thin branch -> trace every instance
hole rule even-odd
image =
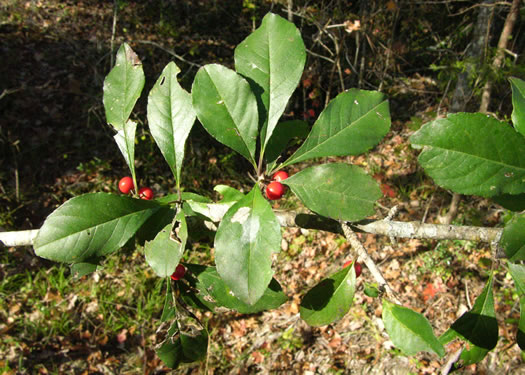
[[[396,294],[384,278],[381,272],[377,267],[374,261],[368,254],[366,250],[359,240],[355,232],[345,223],[341,221],[341,226],[343,230],[345,236],[347,240],[351,245],[354,250],[358,253],[358,257],[363,261],[374,278],[378,283],[380,289],[384,290],[391,299],[398,304],[402,305]]]
[[[406,238],[440,240],[464,240],[490,243],[499,242],[503,229],[499,228],[430,224],[415,222],[409,222],[378,220],[364,220],[359,222],[348,223],[352,230],[365,233]],[[291,211],[275,211],[281,227],[299,227],[343,234],[342,230],[338,221],[313,214],[308,214]],[[0,232],[0,241],[5,246],[31,246],[38,230],[31,230],[27,231]],[[223,204],[208,204],[211,214],[218,223],[229,208]],[[499,249],[497,257],[506,257]]]
[[[160,49],[174,57],[179,60],[185,63],[195,67],[199,68],[203,65],[197,64],[187,60],[173,51],[173,50],[167,48],[155,42],[146,40],[138,40],[137,43],[146,44],[154,46]]]

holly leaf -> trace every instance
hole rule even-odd
[[[355,283],[356,277],[353,265],[337,272],[329,277],[324,279],[315,286],[303,297],[300,307],[300,316],[306,323],[312,326],[321,326],[329,324],[341,319],[350,309],[355,291]]]
[[[281,182],[289,187],[308,208],[320,215],[338,220],[357,221],[374,214],[374,202],[383,195],[377,183],[360,168],[353,165],[338,163],[332,163],[308,167]]]
[[[494,302],[492,289],[493,281],[493,276],[491,275],[481,294],[477,298],[472,309],[463,314],[460,318],[456,320],[453,324],[439,339],[443,345],[458,337],[468,342],[471,346],[469,350],[464,350],[460,358],[462,359],[465,365],[476,363],[482,360],[488,352],[496,346],[498,338],[498,327],[494,309]]]
[[[525,350],[525,266],[521,264],[515,264],[507,261],[508,268],[511,275],[514,281],[517,291],[519,295],[520,307],[520,316],[518,329],[517,336],[517,342],[521,350]]]
[[[128,44],[124,43],[118,50],[116,58],[116,64],[104,80],[103,93],[103,101],[107,122],[113,126],[117,131],[122,130],[127,122],[144,86],[145,78],[141,61]]]
[[[525,81],[514,77],[509,79],[511,84],[512,90],[512,95],[513,111],[511,116],[513,124],[517,131],[521,132],[521,135],[525,136]]]
[[[351,89],[340,94],[328,104],[314,124],[308,137],[298,150],[287,160],[283,163],[283,167],[287,165],[314,158],[332,156],[358,155],[368,150],[374,146],[386,135],[390,127],[390,115],[388,102],[380,92]]]
[[[382,318],[387,332],[394,345],[408,355],[413,355],[419,352],[423,351],[435,353],[442,358],[446,353],[444,348],[434,334],[431,326],[427,319],[422,315],[408,308],[393,303],[384,299],[383,301]]]
[[[200,68],[195,77],[192,89],[192,95],[193,105],[198,118],[209,134],[222,143],[238,152],[256,166],[254,158],[255,154],[258,126],[257,102],[248,82],[236,72],[218,64],[209,64]]]
[[[114,137],[119,149],[121,152],[131,172],[135,187],[136,175],[134,162],[135,138],[137,123],[131,120],[128,120],[122,129],[120,129]]]
[[[184,213],[181,209],[177,214],[173,223],[169,224],[158,233],[154,240],[146,242],[144,248],[146,261],[152,268],[158,277],[167,277],[173,274],[176,267],[179,263],[184,251],[188,235],[186,222]]]
[[[170,62],[164,69],[148,96],[147,114],[149,126],[152,135],[160,150],[171,169],[176,180],[177,186],[180,186],[180,179],[185,146],[186,140],[195,121],[196,115],[192,105],[191,95],[182,88],[178,82],[177,77],[180,70],[175,63]]]
[[[205,306],[213,310],[216,306],[220,306],[235,310],[240,313],[245,314],[251,314],[263,311],[275,309],[288,300],[277,280],[272,279],[261,298],[253,305],[246,304],[234,296],[229,288],[219,275],[215,267],[210,267],[188,264],[187,267],[196,278],[194,286],[199,292],[197,296]]]
[[[500,242],[500,246],[503,248],[508,259],[513,262],[520,260],[525,260],[525,213],[514,217],[505,225]]]
[[[285,109],[289,99],[299,83],[304,67],[306,58],[306,50],[299,31],[294,24],[273,13],[268,13],[263,19],[260,27],[253,32],[235,48],[235,67],[238,72],[249,79],[252,84],[252,89],[261,104],[259,115],[260,119],[263,123],[261,129],[261,142],[263,152],[279,120]]]
[[[254,187],[251,192],[236,203],[227,211],[219,225],[215,238],[215,260],[218,272],[235,297],[249,305],[253,305],[261,298],[272,279],[273,272],[271,268],[272,261],[271,254],[279,251],[281,244],[281,235],[280,226],[270,204],[263,197],[258,187]]]
[[[476,113],[458,113],[451,114],[446,118],[438,119],[422,126],[410,139],[414,147],[423,149],[418,159],[425,171],[440,186],[458,193],[476,195],[487,197],[503,194],[517,194],[525,192],[525,159],[521,157],[525,152],[525,138],[507,124],[487,115]]]
[[[272,135],[267,144],[265,152],[265,159],[267,162],[267,169],[270,173],[275,167],[276,162],[290,142],[295,138],[302,139],[306,138],[310,128],[307,122],[300,120],[291,120],[289,121],[283,121],[276,126]]]
[[[150,201],[106,193],[92,193],[83,195],[70,199],[48,216],[34,241],[34,247],[36,255],[54,261],[70,263],[80,263],[91,258],[105,256],[121,248],[135,233],[150,216],[157,212],[160,206],[154,201]]]

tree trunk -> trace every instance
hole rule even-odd
[[[465,66],[465,70],[458,75],[456,87],[453,96],[450,108],[450,112],[464,112],[472,94],[472,82],[469,82],[469,78],[473,76],[479,66],[482,62],[486,53],[487,38],[489,34],[490,20],[490,15],[494,7],[492,7],[494,0],[484,0],[479,10],[476,23],[473,32],[472,40],[465,52],[464,60]]]
[[[518,16],[520,0],[513,0],[510,10],[508,14],[501,34],[499,40],[495,57],[492,66],[493,70],[496,70],[500,68],[503,62],[505,50],[512,32],[513,28]],[[483,89],[480,107],[480,112],[487,113],[491,97],[492,81],[488,79]]]

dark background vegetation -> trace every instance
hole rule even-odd
[[[172,191],[175,182],[147,130],[145,107],[147,94],[167,62],[175,61],[180,68],[181,85],[189,91],[198,66],[217,62],[233,68],[234,49],[259,23],[269,10],[288,18],[287,1],[254,0],[68,1],[26,1],[4,0],[0,6],[0,223],[2,230],[38,229],[47,215],[67,199],[91,191],[117,191],[116,182],[128,171],[106,124],[102,101],[102,86],[120,43],[128,42],[141,58],[146,75],[146,87],[132,117],[139,121],[136,156],[140,185],[151,185],[159,196]],[[481,58],[471,61],[465,53],[472,40],[481,1],[316,1],[292,0],[293,21],[301,31],[308,53],[304,75],[284,116],[313,122],[326,103],[344,89],[355,87],[384,92],[389,99],[393,124],[385,143],[364,158],[349,160],[363,165],[393,192],[382,204],[403,206],[408,220],[417,220],[428,213],[428,221],[436,220],[448,206],[449,194],[433,186],[418,168],[406,138],[424,122],[448,113],[457,79],[469,62],[477,64],[467,79],[472,92],[465,110],[478,111],[481,89],[488,79],[494,83],[489,111],[499,118],[509,120],[512,109],[509,76],[525,78],[523,17],[516,23],[502,69],[491,70],[497,42],[511,2],[491,4],[488,38]],[[162,368],[148,344],[162,305],[159,283],[145,266],[140,254],[129,251],[109,262],[101,280],[87,279],[81,286],[67,281],[68,269],[34,257],[31,249],[1,249],[0,326],[0,368],[12,373],[65,373],[160,372]],[[216,339],[207,368],[217,373],[261,371],[261,365],[272,371],[310,371],[306,364],[327,362],[327,366],[312,371],[346,373],[350,364],[347,350],[340,355],[319,350],[317,359],[312,353],[322,336],[332,344],[336,332],[284,326],[265,315],[256,322],[229,314],[210,323]],[[212,187],[220,183],[242,188],[250,184],[244,160],[213,140],[197,123],[189,137],[182,184],[187,190],[213,196]],[[420,269],[416,284],[422,289],[439,260],[442,267],[444,291],[452,296],[464,289],[461,280],[451,276],[450,263],[458,267],[458,277],[472,277],[472,289],[482,285],[485,260],[478,259],[485,249],[463,244],[420,243],[408,245],[416,250],[439,250],[433,259],[410,257]],[[285,236],[282,278],[295,277],[286,262],[296,268],[319,270],[306,276],[313,281],[326,271],[326,257],[343,257],[348,248],[337,236],[291,230]],[[480,225],[499,225],[502,210],[474,197],[463,205],[457,222]],[[357,356],[364,359],[361,368],[371,362],[381,368],[380,358],[397,358],[397,353],[375,336],[365,342],[380,349]],[[267,345],[239,344],[241,338],[264,328],[267,323],[278,333]],[[208,263],[212,258],[211,243],[196,243],[188,259]],[[289,367],[272,367],[274,346],[290,361]],[[142,302],[130,295],[118,295],[123,285],[139,292]],[[412,368],[432,368],[434,359],[423,357]],[[478,258],[458,260],[455,252],[458,247]],[[304,257],[310,250],[317,254],[315,266]],[[192,365],[182,372],[203,371],[203,365]],[[241,323],[244,334],[228,339]],[[518,366],[522,363],[511,355],[507,366]],[[510,299],[508,311],[515,313],[511,295],[501,295]],[[368,312],[374,303],[364,300]],[[304,290],[305,284],[296,286],[295,292]],[[342,340],[351,348],[349,335]],[[286,310],[293,317],[293,303]],[[415,281],[402,280],[405,286]]]

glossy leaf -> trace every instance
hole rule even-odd
[[[302,75],[306,58],[306,50],[299,31],[294,24],[275,14],[269,12],[263,19],[260,27],[253,32],[235,48],[235,67],[238,73],[250,79],[253,90],[262,105],[259,113],[260,119],[263,123],[261,130],[261,144],[264,149],[285,109],[289,99],[296,88]]]
[[[154,240],[145,243],[144,249],[146,261],[152,268],[158,277],[167,277],[173,274],[177,265],[178,265],[183,254],[188,236],[186,222],[183,211],[180,211],[176,216],[174,222],[169,224],[158,233]]]
[[[196,115],[193,109],[191,95],[182,88],[178,82],[177,77],[180,70],[175,63],[170,62],[165,68],[149,94],[148,99],[147,114],[150,131],[176,179],[177,186],[180,186],[180,178],[186,140],[195,121]]]
[[[494,309],[494,302],[492,289],[493,281],[493,277],[491,276],[483,290],[476,300],[472,309],[463,314],[460,318],[456,320],[453,324],[440,338],[440,342],[445,344],[457,337],[459,337],[467,341],[474,347],[478,347],[478,349],[472,348],[460,357],[469,363],[474,360],[480,360],[484,357],[483,353],[487,353],[496,346],[498,338],[498,327]]]
[[[428,320],[422,315],[408,308],[393,303],[383,299],[382,318],[387,332],[394,345],[408,355],[413,355],[421,351],[432,352],[442,357],[446,354],[443,346],[436,337]]]
[[[520,304],[520,314],[519,325],[517,335],[517,342],[521,350],[525,350],[525,265],[508,262],[507,264],[511,275],[514,281],[515,286],[517,291],[518,291]]]
[[[283,164],[283,166],[318,157],[356,155],[363,153],[373,147],[386,135],[390,127],[390,117],[389,106],[382,93],[355,89],[351,89],[340,94],[328,104],[315,123],[308,137],[301,147],[287,160]]]
[[[520,264],[516,264],[509,262],[507,262],[507,264],[508,268],[520,297],[525,297],[525,265]]]
[[[283,184],[287,185],[309,209],[321,215],[338,220],[357,221],[374,214],[374,202],[383,195],[377,183],[360,168],[352,165],[336,163],[313,166],[305,169],[284,180]]]
[[[236,72],[218,64],[209,64],[200,68],[195,77],[192,90],[192,98],[194,108],[200,121],[209,134],[222,143],[238,152],[255,165],[254,160],[258,128],[258,121],[257,102],[248,82]]]
[[[216,185],[213,189],[222,195],[222,199],[219,201],[222,203],[235,202],[243,198],[244,194],[238,190],[232,187],[225,185]]]
[[[159,209],[159,205],[155,202],[106,193],[92,193],[73,198],[66,202],[47,217],[34,242],[35,253],[41,257],[59,262],[78,263],[94,257],[104,256],[117,250],[125,244],[135,233],[145,221]]]
[[[254,187],[250,193],[232,206],[224,216],[217,230],[215,241],[215,260],[218,272],[235,297],[247,304],[253,305],[261,298],[272,279],[273,272],[271,268],[272,263],[271,254],[280,250],[281,242],[281,235],[280,226],[271,206],[261,193],[258,187]]]
[[[507,258],[511,261],[525,260],[525,214],[521,214],[521,215],[513,217],[504,227],[502,236],[500,241],[500,245],[504,250]]]
[[[197,281],[194,286],[200,292],[197,296],[207,308],[214,309],[216,306],[220,306],[235,310],[243,314],[251,314],[267,310],[276,309],[288,300],[287,296],[284,294],[280,285],[274,278],[270,283],[261,298],[253,305],[246,304],[231,294],[231,290],[224,282],[219,275],[215,267],[208,267],[188,264],[187,267],[197,279]]]
[[[127,122],[144,86],[145,78],[141,62],[135,52],[125,42],[118,50],[116,58],[116,64],[104,80],[103,95],[103,102],[105,110],[107,122],[113,126],[117,131],[122,130]]]
[[[512,102],[513,106],[512,119],[513,124],[517,131],[519,131],[525,137],[525,81],[517,78],[510,78],[510,81],[512,89]]]
[[[300,307],[300,316],[308,324],[312,326],[321,326],[329,324],[339,320],[347,314],[352,304],[355,291],[355,282],[356,278],[354,266],[347,267],[324,279],[315,286],[303,297]]]
[[[303,139],[307,137],[310,128],[307,122],[300,120],[291,120],[289,121],[283,121],[276,126],[272,135],[267,144],[265,152],[265,158],[268,164],[267,169],[270,173],[274,168],[277,161],[287,146],[294,138]]]
[[[506,193],[511,194],[517,194],[525,192],[525,159],[521,157],[525,152],[525,138],[507,124],[489,116],[478,113],[456,113],[426,124],[409,138],[415,148],[424,148],[419,157],[419,162],[423,167],[428,175],[432,177],[437,184],[458,193],[476,195],[488,197]]]
[[[133,181],[134,181],[134,186],[136,186],[136,176],[134,160],[135,160],[135,138],[137,123],[131,120],[128,120],[122,129],[120,129],[114,137],[119,149],[121,152],[131,172]]]

